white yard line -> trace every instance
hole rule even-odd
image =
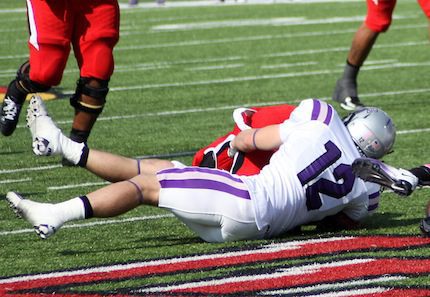
[[[308,19],[304,16],[295,17],[273,18],[244,19],[228,20],[223,20],[203,22],[181,23],[174,24],[156,25],[150,28],[151,31],[176,31],[199,30],[226,28],[240,27],[259,26],[257,27],[266,26],[301,26],[314,25],[331,24],[355,22],[363,22],[363,15],[356,15],[358,16],[324,18],[320,19]],[[417,15],[395,15],[394,18],[398,20],[403,19],[417,18]]]
[[[21,179],[12,179],[0,180],[0,184],[6,184],[15,183],[28,182],[32,180],[31,178],[23,178]]]

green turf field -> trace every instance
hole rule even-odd
[[[342,72],[353,35],[366,13],[365,1],[349,1],[318,3],[276,3],[264,4],[227,2],[204,6],[171,7],[172,1],[163,6],[129,9],[123,0],[120,41],[115,50],[116,69],[111,81],[107,104],[90,137],[89,147],[133,157],[155,155],[170,156],[189,164],[192,153],[232,128],[231,112],[235,107],[289,103],[296,104],[302,99],[314,97],[329,101],[336,81]],[[1,288],[1,280],[10,277],[149,261],[233,251],[253,250],[267,244],[349,235],[358,236],[385,235],[420,236],[418,226],[430,193],[428,189],[420,189],[407,199],[386,192],[382,196],[379,212],[365,222],[362,230],[338,233],[318,232],[312,227],[304,227],[301,234],[288,234],[276,240],[217,244],[204,243],[166,211],[142,207],[118,218],[69,223],[53,237],[45,241],[40,240],[25,222],[16,218],[3,200],[0,204],[0,295],[5,294]],[[427,21],[416,2],[411,0],[399,0],[393,24],[387,33],[380,36],[359,76],[359,92],[364,103],[382,108],[394,118],[398,133],[394,153],[384,158],[388,163],[406,168],[430,162],[429,73],[430,66]],[[30,133],[25,126],[24,110],[18,127],[12,137],[0,137],[0,198],[13,189],[36,201],[55,202],[78,196],[99,188],[104,182],[79,168],[62,168],[60,157],[38,158],[32,154]],[[239,275],[255,275],[293,266],[332,261],[333,254],[324,254],[306,257],[197,269],[176,273],[160,273],[148,276],[82,283],[46,289],[45,293],[107,295],[148,294],[138,288],[203,280],[220,280]],[[0,0],[0,86],[6,86],[27,56],[25,5],[22,1]],[[78,74],[75,59],[71,56],[61,85],[54,90],[64,95],[46,103],[53,118],[65,132],[70,130],[73,113],[67,97],[73,92]],[[362,257],[430,260],[430,249],[424,245],[415,248],[360,250],[335,253],[337,261]],[[410,277],[400,271],[394,274],[400,278],[373,283],[374,287],[413,288],[430,288],[430,279],[427,272]],[[309,292],[332,296],[327,288]],[[264,295],[292,295],[288,293],[260,291]],[[346,290],[366,286],[350,282]],[[21,294],[34,297],[42,291],[35,290]],[[340,114],[347,114],[334,104]]]

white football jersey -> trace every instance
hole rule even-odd
[[[333,107],[323,101],[308,99],[303,101],[293,112],[288,120],[281,124],[280,129],[282,144],[279,149],[272,157],[269,164],[264,167],[258,175],[240,178],[248,185],[254,207],[257,225],[259,229],[268,228],[267,236],[272,237],[306,223],[314,222],[342,211],[352,219],[359,220],[365,217],[378,207],[380,187],[375,184],[365,182],[354,175],[351,168],[351,163],[360,155],[341,119]]]

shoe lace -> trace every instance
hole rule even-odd
[[[5,98],[4,101],[3,110],[4,118],[11,121],[15,120],[16,116],[18,112],[17,104],[12,100],[9,98]]]

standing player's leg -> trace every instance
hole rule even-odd
[[[379,34],[388,30],[392,20],[392,14],[397,0],[377,1],[367,0],[367,15],[364,22],[355,33],[347,59],[343,74],[341,78],[337,82],[332,96],[333,100],[339,102],[342,108],[349,110],[354,110],[363,106],[358,96],[357,83],[357,78],[360,68],[368,56]]]
[[[5,136],[9,136],[15,131],[19,118],[22,107],[26,98],[29,93],[43,92],[50,89],[50,85],[44,85],[30,79],[30,63],[27,61],[18,69],[16,78],[10,82],[6,92],[5,97],[0,110],[0,131]]]
[[[75,111],[72,127],[70,134],[71,139],[78,142],[86,142],[95,123],[98,117],[103,110],[109,89],[108,84],[114,69],[114,64],[113,49],[119,38],[119,8],[116,0],[97,0],[95,1],[77,1],[81,5],[76,5],[73,12],[76,18],[75,25],[75,33],[72,40],[75,55],[80,71],[80,78],[78,79],[75,94],[71,97],[70,102]]]
[[[60,83],[70,50],[70,41],[68,37],[69,33],[67,30],[67,21],[57,16],[60,12],[65,12],[68,1],[60,0],[53,2],[31,0],[27,2],[27,13],[30,32],[28,43],[30,56],[29,61],[24,63],[18,70],[16,78],[10,83],[3,102],[0,112],[0,129],[3,135],[7,136],[13,133],[18,122],[20,112],[23,104],[26,98],[29,93],[45,92],[52,86],[58,85]]]

